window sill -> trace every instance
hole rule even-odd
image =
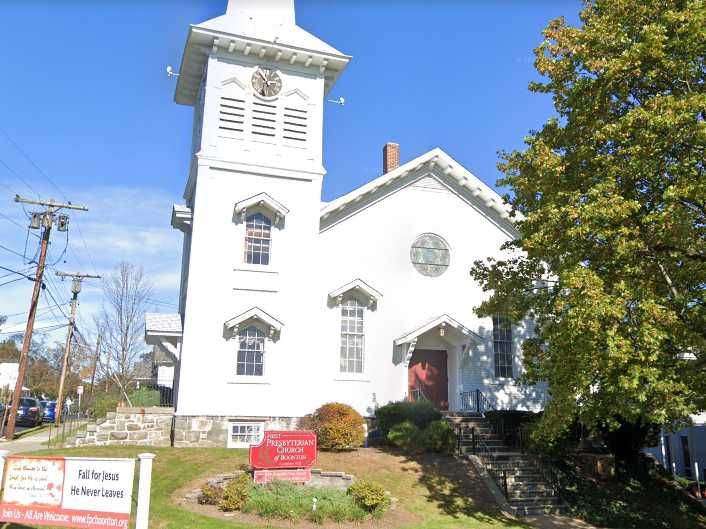
[[[270,265],[254,264],[243,263],[234,268],[234,271],[239,272],[255,272],[260,273],[276,275],[280,273]]]
[[[268,379],[263,377],[249,376],[237,377],[237,376],[226,382],[229,384],[239,384],[262,385],[271,385],[271,381]]]
[[[356,382],[369,383],[373,381],[364,375],[358,375],[360,376],[344,374],[339,374],[338,376],[334,377],[334,381],[339,382]]]

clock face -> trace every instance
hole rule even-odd
[[[275,70],[259,67],[254,73],[252,77],[252,85],[257,94],[266,97],[273,97],[279,94],[282,87],[282,80]]]

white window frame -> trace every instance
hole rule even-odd
[[[242,263],[248,266],[259,267],[268,267],[272,265],[272,256],[273,236],[275,224],[271,216],[267,212],[261,211],[253,211],[246,215],[243,224],[244,229],[243,236],[243,256]],[[269,233],[267,238],[263,237],[257,237],[248,235],[248,224],[251,218],[259,215],[263,217],[269,222]],[[249,254],[256,254],[250,246],[255,244],[255,239],[262,241],[267,241],[267,263],[251,263],[248,259]],[[257,252],[261,254],[264,252]]]
[[[344,376],[361,376],[365,374],[365,319],[366,305],[354,297],[350,297],[343,300],[340,305],[339,351],[338,355],[339,365],[339,373]],[[346,358],[345,363],[350,362],[350,345],[348,341],[349,337],[360,337],[360,370],[351,371],[343,368],[343,355],[345,346]],[[361,311],[360,322],[360,331],[357,327],[358,319],[357,315],[352,317],[344,315],[345,310],[350,310],[348,303],[352,302],[355,303],[355,311]],[[350,325],[352,321],[354,325],[352,332]]]
[[[265,426],[265,422],[229,422],[228,427],[227,448],[248,448],[253,444],[258,444],[262,441],[264,434]],[[257,436],[250,442],[244,439],[239,441],[232,438],[235,436],[239,436],[242,438],[246,438],[253,435],[253,434],[246,431],[237,433],[234,432],[234,428],[243,429],[251,428],[254,427],[259,430],[255,435]]]
[[[494,371],[495,378],[502,379],[513,379],[515,370],[514,363],[513,331],[511,322],[507,316],[501,315],[492,315],[492,328]],[[509,350],[499,351],[501,344]],[[498,362],[501,358],[505,360],[504,362]],[[507,376],[507,369],[511,373]],[[507,329],[501,328],[507,325]],[[499,371],[505,374],[499,374]]]
[[[255,380],[263,380],[265,376],[265,362],[266,352],[267,334],[255,325],[251,324],[246,326],[238,331],[236,335],[237,339],[237,345],[235,359],[235,369],[234,371],[236,379],[248,380],[246,379]],[[256,330],[261,335],[262,341],[262,372],[260,375],[254,374],[238,374],[238,358],[241,352],[242,340],[241,333],[247,333],[251,328]],[[247,356],[245,364],[247,366]],[[254,348],[252,351],[257,352]],[[246,352],[250,352],[249,348]]]

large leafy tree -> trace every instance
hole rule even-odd
[[[545,39],[535,51],[535,66],[543,81],[530,84],[531,91],[552,95],[557,115],[527,137],[525,150],[503,153],[499,166],[506,176],[498,183],[510,187],[509,199],[518,219],[519,238],[508,246],[509,258],[475,263],[471,273],[493,295],[477,309],[480,314],[507,313],[516,321],[531,315],[537,323],[536,338],[523,344],[528,381],[548,380],[552,399],[542,419],[538,435],[555,439],[574,419],[611,434],[605,439],[616,440],[615,431],[638,432],[631,442],[616,442],[616,455],[625,459],[634,457],[651,424],[679,426],[691,413],[706,409],[706,169],[706,2],[702,0],[598,0],[584,5],[580,27],[571,27],[562,19],[552,20],[544,31]]]

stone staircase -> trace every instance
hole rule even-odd
[[[444,416],[460,434],[459,439],[458,452],[461,457],[466,457],[482,464],[511,508],[515,515],[528,516],[540,514],[561,514],[565,509],[553,486],[547,479],[538,464],[528,455],[506,445],[505,440],[494,432],[489,421],[477,413],[448,413]]]

